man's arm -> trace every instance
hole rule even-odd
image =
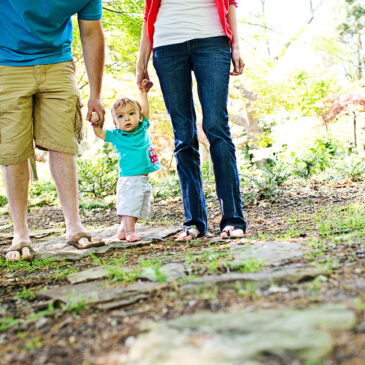
[[[104,36],[101,23],[101,20],[89,21],[79,19],[79,26],[84,58],[87,73],[90,87],[90,96],[88,104],[87,120],[90,120],[92,112],[98,113],[99,117],[99,125],[102,126],[104,122],[105,111],[101,99],[102,80],[103,76],[105,51],[105,45]]]
[[[229,11],[227,16],[227,20],[230,27],[232,31],[232,40],[231,47],[232,57],[232,61],[234,69],[230,74],[234,76],[242,74],[245,65],[242,59],[240,54],[239,41],[237,25],[236,7],[233,3],[229,7]]]

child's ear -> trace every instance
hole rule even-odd
[[[117,124],[115,120],[113,118],[113,123],[116,128],[117,128]]]

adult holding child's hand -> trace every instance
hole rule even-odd
[[[190,240],[204,235],[207,231],[207,215],[200,164],[199,146],[192,90],[192,71],[194,71],[203,115],[203,129],[209,141],[216,181],[217,193],[221,207],[222,216],[220,227],[222,238],[230,238],[242,237],[246,229],[246,223],[243,216],[235,151],[230,132],[227,110],[229,75],[237,76],[243,73],[244,64],[240,54],[236,16],[237,0],[146,0],[146,4],[139,58],[137,64],[137,84],[141,88],[142,80],[150,80],[147,69],[151,53],[153,48],[153,63],[158,76],[166,107],[171,119],[175,140],[175,154],[182,193],[185,218],[183,232],[178,236],[177,241]],[[229,72],[232,60],[233,70]]]

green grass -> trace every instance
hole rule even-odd
[[[30,273],[41,269],[50,269],[55,264],[55,260],[51,259],[34,259],[31,261],[25,261],[19,260],[21,261],[10,262],[8,261],[4,258],[0,257],[0,269],[5,269],[6,271],[19,270],[24,270]]]
[[[314,217],[321,236],[328,237],[333,235],[337,235],[352,232],[365,232],[365,206],[358,204],[351,204],[346,206],[332,207],[321,208],[320,212],[316,215]]]
[[[232,269],[235,271],[250,273],[260,271],[264,266],[264,260],[258,258],[254,256],[249,256],[240,263],[240,265],[234,266]]]

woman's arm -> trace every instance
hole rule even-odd
[[[229,11],[227,16],[227,20],[232,32],[232,39],[231,46],[232,56],[233,70],[230,74],[234,76],[242,74],[245,65],[241,57],[240,52],[238,32],[236,12],[236,6],[232,4],[229,7]]]
[[[143,89],[142,82],[144,80],[150,80],[148,73],[148,64],[152,50],[147,31],[147,23],[145,20],[143,23],[139,55],[136,68],[136,78],[137,84],[140,89]]]

